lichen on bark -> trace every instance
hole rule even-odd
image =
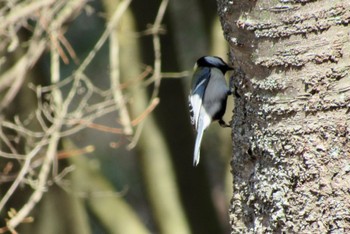
[[[231,60],[235,68],[234,83],[236,96],[233,120],[233,157],[232,161],[233,181],[233,194],[230,212],[232,233],[297,233],[346,233],[350,231],[350,76],[350,29],[348,25],[350,17],[350,1],[270,1],[266,0],[248,1],[230,1],[218,0],[218,9],[225,37],[230,44]]]

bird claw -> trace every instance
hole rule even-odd
[[[224,120],[220,119],[219,122],[220,126],[223,127],[231,127],[231,125],[226,123]]]

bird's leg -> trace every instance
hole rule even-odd
[[[232,127],[230,125],[226,123],[223,119],[221,119],[218,121],[221,127]]]

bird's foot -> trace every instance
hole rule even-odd
[[[223,127],[231,127],[231,125],[226,123],[224,120],[220,119],[219,122],[220,126]]]

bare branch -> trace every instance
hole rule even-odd
[[[144,120],[147,116],[148,115],[152,112],[159,103],[159,98],[154,98],[151,103],[147,108],[141,115],[136,118],[131,122],[133,126],[136,126],[137,125]]]
[[[60,138],[59,131],[62,125],[62,119],[57,119],[55,130],[51,136],[48,147],[47,153],[45,159],[38,177],[38,184],[36,189],[27,202],[18,212],[16,215],[7,222],[7,226],[12,232],[17,227],[19,223],[21,223],[23,219],[27,217],[29,213],[40,200],[42,196],[45,191],[45,187],[50,169],[51,164],[56,154],[57,146]],[[22,167],[22,171],[27,168],[24,166],[29,166],[29,163]],[[16,177],[19,178],[20,176]]]
[[[31,161],[43,147],[43,146],[47,144],[47,139],[43,139],[43,140],[36,145],[36,146],[30,153],[26,155],[25,161],[16,179],[3,197],[0,202],[0,211],[3,209],[6,203],[11,196],[17,188],[20,183],[23,179],[24,177],[27,173],[30,166]]]
[[[5,147],[0,149],[0,158],[19,160],[21,168],[17,171],[6,171],[2,172],[6,177],[3,181],[13,181],[10,187],[0,201],[0,212],[4,209],[11,196],[15,193],[21,183],[31,186],[33,191],[29,198],[18,211],[11,213],[6,227],[0,230],[8,230],[14,233],[17,226],[27,220],[28,215],[41,199],[48,186],[55,183],[63,187],[63,177],[73,170],[70,166],[60,173],[55,166],[56,160],[73,156],[78,153],[88,153],[95,149],[90,145],[85,148],[74,151],[65,150],[57,152],[59,143],[62,138],[71,136],[81,130],[91,128],[100,131],[116,134],[133,135],[133,127],[137,126],[137,131],[130,146],[135,146],[145,118],[152,112],[159,102],[158,94],[161,80],[166,74],[161,73],[161,52],[159,35],[164,31],[161,26],[168,0],[162,1],[154,24],[150,30],[153,40],[155,58],[154,67],[146,66],[141,74],[129,82],[121,83],[118,39],[118,35],[114,33],[118,26],[121,18],[131,3],[131,0],[122,0],[108,22],[107,27],[93,48],[75,72],[64,78],[60,72],[60,59],[68,64],[70,57],[77,63],[77,58],[73,49],[63,34],[62,26],[78,13],[85,4],[85,0],[43,1],[39,0],[34,3],[28,1],[20,2],[15,0],[6,4],[6,10],[0,8],[0,13],[5,12],[4,16],[0,18],[7,20],[0,27],[0,44],[0,48],[8,48],[12,51],[19,48],[21,38],[16,35],[21,27],[25,26],[32,34],[27,46],[23,56],[10,68],[0,75],[0,92],[5,92],[0,104],[0,111],[7,107],[16,96],[23,85],[28,72],[49,47],[50,53],[50,63],[51,85],[44,87],[29,84],[29,88],[36,94],[37,106],[28,116],[15,117],[11,120],[0,119],[0,143]],[[86,69],[91,63],[96,54],[106,42],[110,38],[111,89],[104,90],[96,87],[85,73]],[[132,120],[125,104],[133,97],[123,96],[123,89],[142,83],[154,82],[154,88],[149,105],[139,116]],[[97,119],[110,113],[118,114],[121,127],[115,128],[96,123]],[[24,150],[16,149],[20,143],[26,145]],[[105,192],[96,192],[96,196],[110,195]],[[1,57],[0,64],[5,63],[7,58]],[[31,127],[34,122],[39,129]],[[16,15],[9,12],[16,9]],[[27,24],[29,19],[35,23]],[[83,192],[80,196],[87,196]],[[8,169],[12,170],[10,163]]]
[[[154,23],[151,29],[152,29],[153,43],[155,60],[154,63],[154,72],[152,78],[153,81],[154,79],[154,87],[153,92],[151,97],[151,101],[153,101],[158,95],[160,86],[161,78],[161,52],[160,41],[159,32],[162,31],[161,25],[169,0],[162,0]],[[136,132],[131,142],[128,146],[129,149],[134,148],[137,143],[142,131],[144,122],[141,122],[136,130]]]
[[[6,28],[20,21],[21,21],[21,19],[30,17],[33,13],[42,8],[47,7],[54,3],[56,1],[52,0],[41,0],[39,1],[35,1],[28,4],[27,0],[21,4],[15,4],[11,10],[10,10],[8,15],[6,15],[2,20],[1,18],[2,23],[0,27],[0,35],[5,34]]]
[[[153,34],[152,32],[153,39],[154,53],[155,57],[154,66],[154,72],[153,76],[155,81],[155,85],[154,89],[151,100],[152,99],[158,96],[161,78],[161,45],[160,41],[159,32],[161,28],[161,23],[163,19],[169,0],[162,0],[161,4],[158,11],[154,24],[152,28]]]
[[[119,45],[117,27],[119,25],[114,25],[115,32],[110,34],[110,53],[111,71],[110,76],[111,84],[113,92],[113,96],[117,106],[119,107],[119,111],[120,121],[123,127],[125,135],[132,135],[133,131],[131,124],[130,118],[122,92],[120,88],[120,73],[119,66],[120,68],[119,59]],[[114,14],[117,14],[119,7],[118,7]],[[122,9],[125,11],[127,8]],[[112,20],[114,17],[112,15]]]
[[[118,23],[123,14],[131,2],[131,0],[123,0],[119,5],[117,10],[110,20],[108,26],[107,24],[107,28],[101,36],[97,43],[96,43],[94,47],[82,63],[80,67],[77,70],[75,74],[76,75],[78,76],[83,73],[83,72],[90,63],[94,57],[97,51],[99,51],[102,46],[108,38],[110,34],[113,29]]]
[[[120,76],[119,53],[119,49],[118,34],[119,33],[115,32],[110,34],[109,39],[110,37],[110,44],[109,42],[110,48],[109,56],[111,63],[111,73],[110,77],[114,100],[116,104],[119,108],[120,121],[123,127],[125,135],[130,135],[134,132],[131,126],[130,116],[126,107],[126,103],[123,96],[120,85]],[[118,7],[114,14],[111,18],[111,22],[109,24],[110,28],[115,31],[118,25],[114,20],[118,19],[127,9],[127,5],[122,8]],[[128,4],[131,2],[130,0]]]

